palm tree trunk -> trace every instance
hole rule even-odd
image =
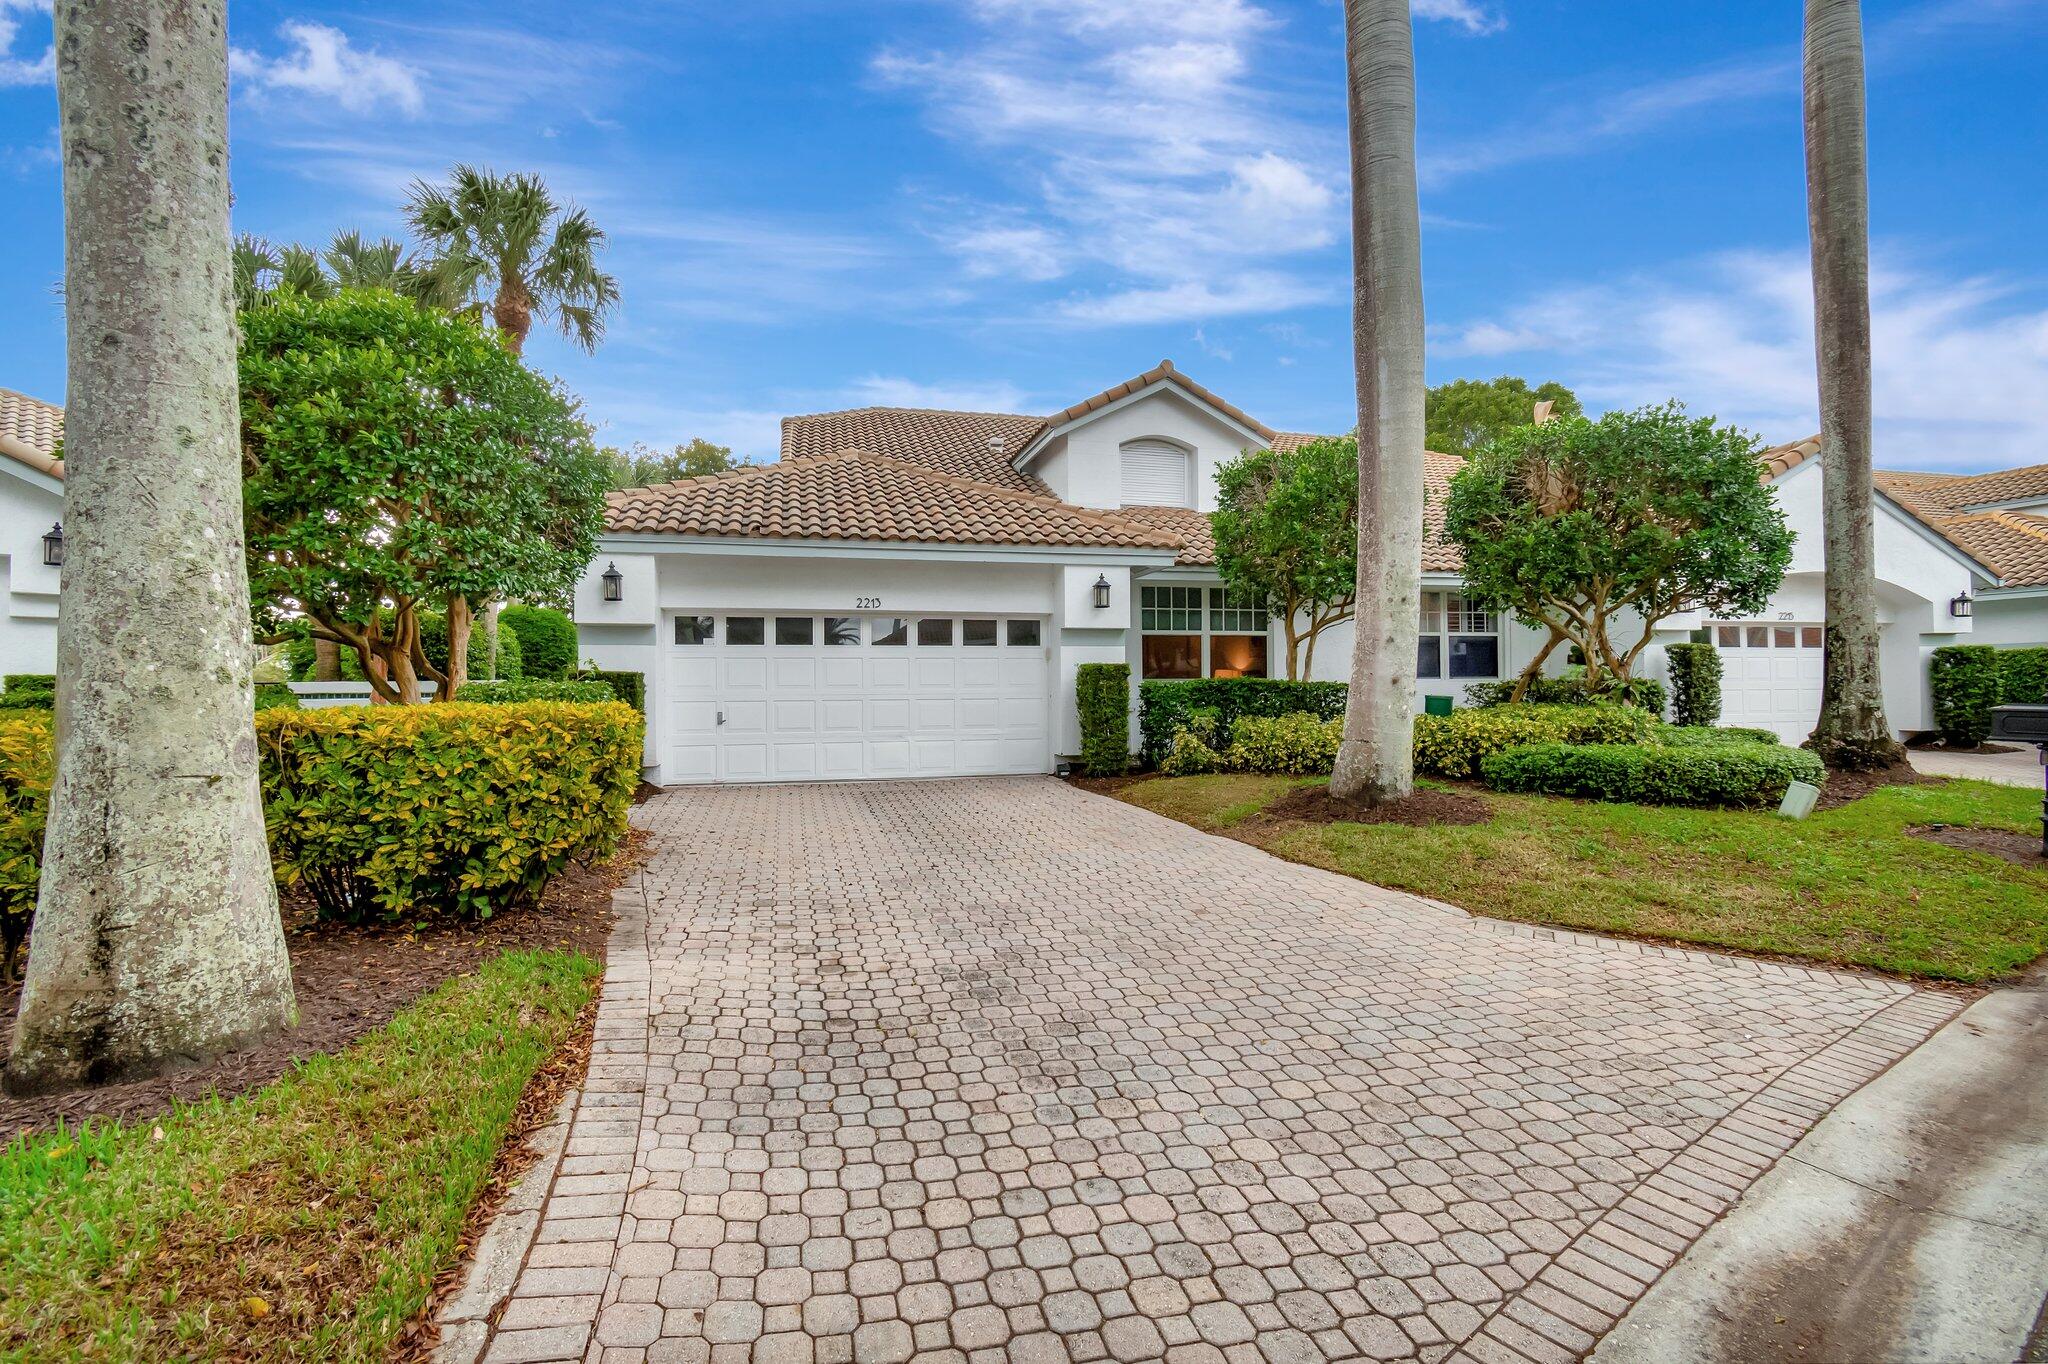
[[[296,1008],[263,823],[251,711],[253,652],[243,542],[227,176],[227,61],[225,0],[59,0],[54,16],[64,181],[68,338],[66,562],[60,587],[56,767],[28,966],[7,1079],[28,1092],[138,1078],[212,1055],[291,1024]]]
[[[1806,0],[1804,51],[1804,114],[1820,411],[1826,614],[1823,693],[1819,719],[1808,743],[1830,767],[1856,769],[1889,766],[1904,756],[1884,715],[1876,596],[1872,459],[1872,372],[1869,291],[1867,150],[1862,22],[1858,0]]]
[[[1411,19],[1408,0],[1346,0],[1347,51],[1353,199],[1354,339],[1360,463],[1357,600],[1352,664],[1344,730],[1329,791],[1337,799],[1376,804],[1410,795],[1413,788],[1412,740],[1420,583],[1424,436],[1423,313],[1415,155],[1415,91]]]

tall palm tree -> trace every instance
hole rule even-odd
[[[294,1020],[294,995],[265,834],[249,715],[254,660],[244,559],[227,152],[226,0],[64,0],[54,14],[64,195],[67,305],[66,556],[60,588],[56,755],[36,918],[7,1077],[13,1088],[34,1091],[147,1076],[276,1030]]]
[[[1872,376],[1868,244],[1869,225],[1863,36],[1859,0],[1806,0],[1804,42],[1804,115],[1820,412],[1826,619],[1821,713],[1808,743],[1831,768],[1887,767],[1904,759],[1883,711],[1876,602],[1872,454]]]
[[[457,165],[443,187],[415,181],[406,209],[413,229],[436,256],[430,267],[442,284],[488,315],[508,350],[521,355],[536,318],[552,319],[566,338],[590,352],[602,339],[607,316],[619,298],[616,280],[596,265],[605,237],[583,210],[559,204],[538,175],[499,175],[486,169]]]
[[[1352,667],[1344,730],[1329,791],[1336,799],[1375,804],[1408,796],[1413,790],[1412,736],[1420,585],[1425,407],[1419,213],[1415,156],[1415,85],[1409,0],[1346,0],[1354,274],[1354,349],[1360,471],[1358,580]]]

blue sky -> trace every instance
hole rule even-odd
[[[1340,6],[1333,0],[756,0],[752,3],[237,3],[233,6],[235,226],[277,240],[322,240],[341,227],[399,235],[404,187],[462,160],[539,172],[604,226],[625,302],[595,357],[537,338],[528,356],[581,393],[604,441],[668,444],[700,435],[770,458],[780,415],[877,402],[1046,412],[1091,394],[1166,357],[1274,427],[1339,431],[1352,425]],[[1815,429],[1799,114],[1797,0],[1671,5],[1628,0],[1415,0],[1430,379],[1515,373],[1569,383],[1596,409],[1675,397],[1780,441]],[[2048,0],[1872,0],[1869,23],[1880,465],[1964,470],[2048,461],[2048,171],[2043,170]],[[62,400],[61,223],[47,0],[0,0],[1,385]]]

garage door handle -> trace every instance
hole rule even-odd
[[[716,724],[721,726],[725,723],[726,717],[724,711],[718,711],[716,714]]]

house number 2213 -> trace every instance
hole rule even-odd
[[[863,596],[856,598],[856,609],[877,609],[882,605],[880,597],[869,597]]]

